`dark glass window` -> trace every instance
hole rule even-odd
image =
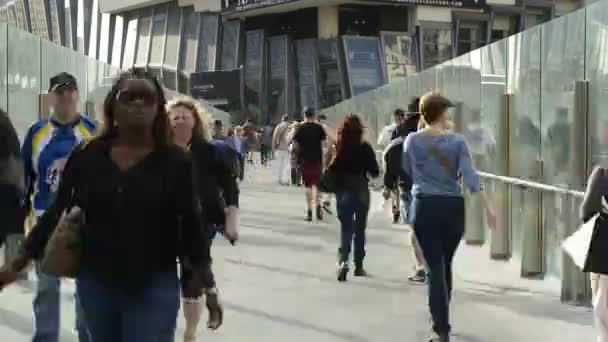
[[[162,63],[163,55],[164,51],[165,37],[167,21],[167,6],[163,5],[155,8],[154,13],[152,27],[151,41],[150,48],[150,58],[149,65],[160,66]]]
[[[177,3],[172,3],[169,8],[167,26],[167,35],[165,47],[164,65],[176,71],[178,59],[179,53],[180,34],[181,24],[181,14],[182,10]]]
[[[519,15],[500,15],[496,14],[493,19],[492,22],[491,43],[505,38],[518,32],[519,30]]]
[[[198,48],[198,60],[197,71],[206,71],[215,70],[216,66],[218,37],[219,31],[219,16],[214,14],[201,14],[200,36]]]
[[[527,29],[544,23],[551,20],[551,8],[541,8],[527,7],[525,10],[525,29]]]
[[[152,13],[151,9],[143,10],[140,16],[138,28],[138,34],[137,51],[135,63],[136,66],[144,66],[148,63],[148,58],[150,39],[150,33],[152,22]]]
[[[198,41],[200,15],[194,12],[194,8],[190,6],[183,9],[183,20],[184,20],[182,37],[181,52],[179,56],[181,70],[188,74],[196,71],[196,59]]]
[[[248,113],[260,118],[264,111],[264,101],[266,93],[263,91],[264,87],[264,80],[263,76],[264,70],[265,50],[265,35],[263,30],[255,30],[246,32],[245,64],[245,103]]]
[[[447,27],[431,27],[422,27],[423,60],[424,64],[423,69],[429,68],[448,60],[452,58],[452,30]]]
[[[341,68],[338,56],[338,48],[336,40],[319,40],[317,47],[319,70],[319,80],[321,97],[319,102],[320,108],[329,107],[344,100],[343,78],[341,72]]]
[[[238,56],[238,52],[240,40],[240,21],[236,20],[231,20],[223,23],[223,34],[221,54],[221,69],[225,70],[229,70],[237,68],[239,63]]]
[[[459,23],[458,40],[458,55],[462,55],[481,47],[485,45],[486,39],[486,32],[487,22],[468,22],[462,21]]]
[[[355,37],[343,37],[344,43],[347,66],[347,73],[349,80],[351,96],[355,96],[367,91],[374,89],[386,83],[385,80],[381,55],[379,39],[368,37],[363,38]]]
[[[318,89],[317,84],[318,72],[316,56],[316,39],[308,39],[304,40],[300,40],[295,42],[296,53],[297,73],[298,87],[297,85],[298,98],[299,102],[298,111],[301,112],[305,106],[306,107],[319,108],[318,101]]]
[[[293,56],[290,52],[290,46],[291,42],[287,35],[282,35],[269,38],[269,94],[268,113],[269,117],[264,121],[269,122],[279,122],[281,116],[294,110],[293,102],[295,94],[292,94],[293,84],[292,76],[293,72]]]

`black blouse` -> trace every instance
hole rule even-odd
[[[85,147],[73,153],[66,165],[54,204],[45,212],[24,243],[24,255],[39,259],[61,215],[72,203],[72,189],[74,189],[73,204],[83,209],[86,223],[82,231],[82,268],[92,272],[103,284],[136,293],[143,288],[148,280],[160,272],[176,271],[176,257],[185,255],[193,265],[208,271],[207,287],[215,286],[210,266],[211,261],[208,236],[202,223],[198,198],[193,190],[192,162],[187,152],[176,146],[162,147],[153,152],[143,160],[126,171],[121,171],[110,157],[110,141],[94,140]]]

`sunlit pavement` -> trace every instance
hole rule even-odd
[[[350,277],[346,284],[335,281],[335,264],[339,227],[334,217],[326,217],[325,223],[313,224],[304,222],[304,202],[301,188],[279,186],[270,170],[258,167],[242,186],[242,238],[236,247],[232,247],[220,238],[216,239],[213,250],[215,270],[226,309],[225,326],[217,333],[201,331],[199,341],[250,342],[371,342],[426,341],[429,329],[429,318],[426,302],[426,287],[410,285],[406,280],[411,271],[412,263],[407,228],[390,224],[388,215],[381,211],[379,197],[375,194],[368,232],[368,256],[365,264],[372,276],[367,279]],[[452,307],[454,342],[480,342],[545,341],[554,342],[593,341],[592,317],[589,309],[564,305],[552,296],[524,291],[516,291],[465,281],[457,273],[455,296]],[[0,340],[10,342],[28,341],[32,331],[31,303],[34,284],[23,284],[0,293]],[[63,326],[61,342],[77,341],[71,330],[73,326],[73,284],[65,283],[62,310]],[[181,341],[182,316],[176,341]],[[493,272],[486,267],[478,272]],[[487,278],[495,278],[496,274],[489,274]]]

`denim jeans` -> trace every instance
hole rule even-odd
[[[146,287],[134,296],[120,289],[107,287],[98,281],[93,274],[85,270],[79,276],[77,280],[77,288],[93,342],[174,342],[177,317],[180,305],[180,286],[176,271],[160,273],[148,281]]]
[[[348,262],[352,244],[354,239],[354,260],[356,264],[362,263],[365,256],[366,232],[367,220],[369,209],[369,204],[356,193],[347,191],[336,192],[336,197],[338,218],[341,224],[341,241],[339,249],[339,262]]]
[[[31,342],[59,342],[60,330],[60,294],[61,283],[59,278],[44,273],[40,271],[39,264],[36,264],[37,282],[37,291],[33,302],[34,316],[34,335]],[[76,328],[80,342],[89,342],[90,340],[84,318],[78,295],[75,295],[76,322]]]
[[[439,334],[448,334],[451,329],[449,321],[449,306],[452,295],[452,259],[464,233],[464,224],[465,210],[464,199],[459,197],[435,196],[415,197],[413,207],[415,211],[414,223],[414,230],[425,259],[429,273],[429,304],[433,322],[433,330]]]

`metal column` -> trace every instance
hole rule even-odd
[[[497,227],[491,234],[490,248],[491,258],[503,260],[509,259],[511,255],[511,244],[510,185],[503,183],[494,183],[493,191],[490,194],[494,199],[497,212]],[[504,94],[501,103],[501,107],[500,118],[498,122],[498,131],[501,138],[497,140],[497,171],[499,175],[510,176],[509,169],[510,147],[510,121],[512,106],[512,94]]]
[[[572,142],[571,147],[570,159],[572,173],[571,174],[570,185],[579,190],[584,189],[588,172],[587,148],[588,122],[588,98],[589,90],[587,81],[575,81],[574,108],[574,120],[572,120],[571,131]],[[567,255],[562,254],[562,284],[561,299],[565,302],[575,302],[581,304],[589,302],[591,296],[590,291],[589,277],[578,269]],[[568,195],[564,204],[570,211],[568,222],[566,225],[567,229],[564,233],[564,238],[574,232],[580,221],[578,211],[578,207],[580,204],[580,200]]]

